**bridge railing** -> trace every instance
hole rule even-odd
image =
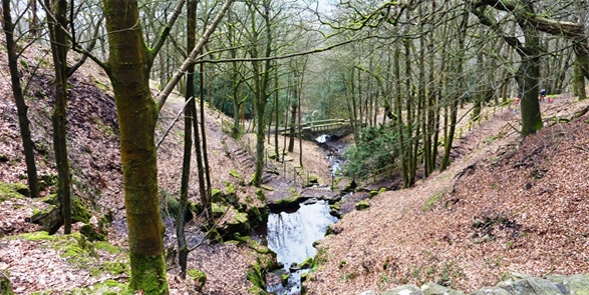
[[[342,127],[350,124],[350,120],[340,119],[329,119],[327,120],[321,120],[309,122],[306,122],[300,125],[302,130],[320,131],[321,130],[330,130]],[[278,132],[283,135],[289,135],[291,128],[278,128]],[[295,133],[299,132],[298,124],[295,128]]]

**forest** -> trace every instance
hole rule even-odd
[[[589,6],[586,0],[405,0],[397,1],[273,0],[162,0],[1,0],[0,66],[4,75],[0,82],[0,294],[408,294],[585,294],[589,288],[587,170],[589,107],[585,83],[589,76]]]

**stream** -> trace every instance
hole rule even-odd
[[[337,217],[330,215],[330,206],[325,200],[310,199],[291,209],[285,209],[274,212],[270,212],[266,226],[258,228],[251,235],[277,253],[277,261],[283,264],[283,268],[274,272],[279,276],[287,274],[289,279],[284,285],[280,283],[268,283],[267,291],[281,295],[300,294],[301,288],[301,274],[306,273],[309,269],[290,270],[293,263],[300,264],[310,257],[314,258],[317,252],[312,243],[323,238],[329,225],[338,221]],[[324,150],[333,176],[338,175],[343,159],[332,146],[327,144],[333,137],[324,135],[316,139],[318,143]]]

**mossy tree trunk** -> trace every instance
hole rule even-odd
[[[579,101],[585,100],[587,98],[585,90],[585,78],[582,72],[582,69],[581,64],[577,57],[577,59],[574,64],[574,73],[573,88],[574,96],[577,96]]]
[[[109,57],[106,69],[113,86],[119,122],[121,153],[130,256],[131,272],[130,289],[141,290],[146,294],[168,294],[163,239],[164,228],[160,213],[158,201],[157,154],[154,142],[154,132],[159,110],[152,96],[149,86],[149,74],[153,59],[153,52],[146,46],[141,29],[137,1],[131,0],[103,0],[109,35]]]
[[[67,90],[67,74],[68,70],[67,59],[67,54],[68,48],[66,39],[66,35],[62,28],[67,28],[67,1],[63,0],[58,0],[52,3],[48,0],[45,0],[45,5],[55,17],[55,22],[49,22],[49,26],[51,45],[55,75],[55,103],[52,116],[53,130],[53,139],[57,171],[58,171],[58,182],[57,189],[61,204],[61,213],[64,224],[64,233],[67,234],[71,233],[72,214],[72,198],[71,175],[68,157],[66,135],[66,127],[67,123],[66,116],[67,101],[68,97]]]
[[[34,146],[31,138],[30,129],[30,122],[27,115],[28,107],[25,102],[20,80],[20,76],[17,63],[17,57],[15,40],[14,35],[14,25],[12,22],[10,4],[10,0],[2,0],[2,4],[3,26],[6,37],[6,45],[8,57],[8,61],[11,78],[13,94],[17,110],[19,123],[25,156],[25,160],[27,168],[27,178],[30,191],[30,196],[34,198],[38,196],[38,184],[37,171],[35,161]]]
[[[526,137],[527,135],[534,134],[543,127],[538,97],[540,77],[540,37],[536,28],[524,19],[517,22],[524,32],[525,42],[525,46],[520,45],[518,51],[522,59],[520,66],[515,76],[519,86],[519,90],[522,95],[521,104],[521,109],[522,125],[521,136]],[[531,3],[525,6],[527,11],[534,13],[533,8]]]

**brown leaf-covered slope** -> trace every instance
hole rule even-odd
[[[95,64],[88,62],[68,80],[71,86],[68,107],[68,148],[74,180],[73,184],[75,196],[88,204],[97,220],[107,213],[114,219],[107,236],[110,243],[125,248],[127,244],[126,237],[125,215],[119,147],[117,113],[107,77]],[[8,237],[40,229],[28,221],[35,209],[42,209],[48,206],[38,200],[12,198],[0,203],[0,229],[5,237],[0,240],[0,269],[9,271],[18,294],[26,294],[49,289],[57,294],[114,278],[123,283],[127,280],[126,275],[110,275],[104,271],[97,275],[91,275],[88,268],[81,269],[79,264],[63,256],[68,250],[61,248],[49,251],[44,250],[53,247],[46,241],[13,240]],[[31,45],[26,50],[19,65],[23,81],[32,80],[26,93],[38,168],[40,175],[50,176],[55,175],[51,136],[51,117],[53,101],[51,62],[46,49]],[[189,269],[196,268],[205,272],[208,277],[204,292],[210,294],[242,293],[253,285],[246,279],[247,268],[256,260],[252,251],[229,244],[205,244],[189,254]],[[238,196],[244,201],[247,196],[255,196],[253,187],[239,185],[236,177],[230,175],[230,170],[235,170],[247,180],[253,175],[253,165],[249,165],[251,154],[238,142],[228,137],[222,129],[222,122],[231,120],[217,111],[206,108],[208,152],[213,187],[225,191],[227,184],[234,184]],[[0,156],[0,181],[4,183],[26,182],[25,166],[16,111],[10,86],[10,77],[3,74],[0,78]],[[179,191],[182,160],[183,135],[183,119],[176,123],[158,151],[159,185],[163,195],[177,195]],[[161,137],[183,105],[183,97],[172,96],[161,113],[156,132],[156,140]],[[177,294],[191,294],[191,279],[184,281],[178,277],[178,267],[173,262],[168,273],[171,291]],[[193,154],[190,197],[193,202],[199,199],[195,157]],[[175,246],[175,232],[172,222],[166,222],[168,226],[166,233],[167,248]],[[6,52],[0,49],[0,70],[8,74]],[[112,258],[99,255],[93,263],[98,265]],[[50,184],[42,194],[48,195],[54,188]],[[200,241],[200,236],[192,237],[193,244]],[[128,259],[125,254],[121,254],[120,261]],[[73,229],[79,231],[81,224],[76,224]],[[1,35],[0,45],[5,46]],[[76,57],[70,57],[72,64]],[[253,197],[253,202],[260,202]]]
[[[589,115],[585,115],[570,123],[545,127],[537,135],[529,136],[521,144],[509,124],[518,127],[518,118],[508,110],[498,110],[495,115],[487,108],[489,121],[485,121],[459,140],[453,165],[445,172],[435,174],[412,188],[381,194],[369,201],[371,209],[349,213],[333,227],[339,234],[326,237],[320,247],[319,269],[306,284],[310,294],[358,294],[367,290],[384,290],[400,284],[434,282],[468,291],[485,286],[494,286],[503,274],[513,272],[535,275],[589,273],[589,187],[587,174],[589,170]],[[587,102],[574,104],[573,99],[564,96],[556,99],[554,104],[542,104],[544,119],[552,116],[571,117],[576,110],[586,107]]]

